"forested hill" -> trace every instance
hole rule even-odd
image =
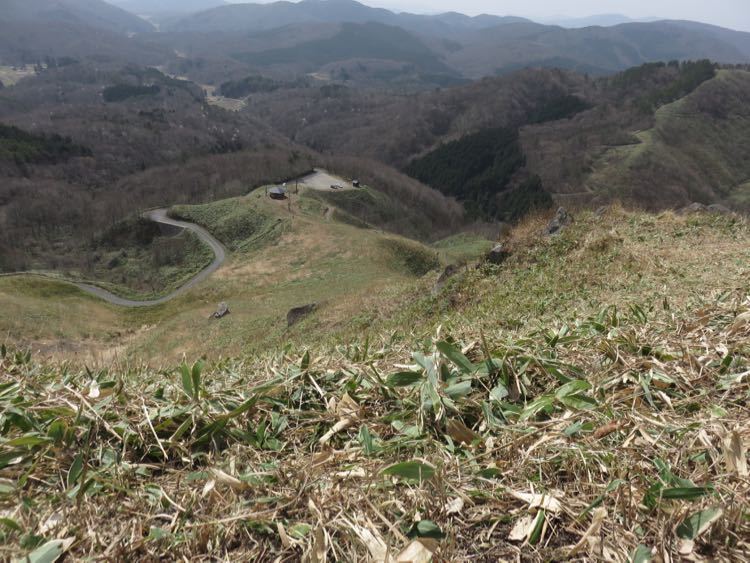
[[[182,49],[188,44],[195,56],[224,56],[227,60],[262,61],[265,53],[269,58],[264,64],[269,65],[279,56],[278,49],[298,48],[300,53],[307,50],[310,57],[319,58],[324,47],[310,40],[330,40],[330,28],[344,24],[378,24],[398,27],[406,32],[391,47],[401,42],[412,42],[411,34],[425,42],[434,56],[460,76],[473,79],[505,73],[529,67],[562,68],[599,75],[610,74],[648,62],[707,58],[722,63],[745,63],[750,61],[750,34],[693,22],[668,21],[630,22],[608,27],[591,26],[568,29],[553,25],[544,25],[521,18],[488,16],[470,17],[455,13],[428,16],[393,12],[367,6],[351,0],[319,1],[307,0],[299,3],[277,2],[266,4],[235,4],[220,6],[170,22],[165,28]],[[382,47],[354,40],[344,35],[337,40],[352,50],[350,56],[337,52],[335,62],[342,64],[352,59],[373,60],[384,56]],[[247,59],[243,38],[263,39],[253,50],[254,56]],[[274,72],[289,70],[289,66],[275,65]],[[389,56],[405,62],[393,48]],[[332,62],[333,52],[324,61]]]
[[[602,79],[558,70],[528,70],[463,86],[405,96],[386,92],[370,93],[343,86],[307,87],[253,93],[250,111],[290,137],[317,150],[368,157],[393,165],[445,193],[460,198],[475,216],[514,219],[531,209],[553,199],[594,204],[616,198],[653,208],[687,205],[695,199],[708,203],[734,204],[743,198],[730,195],[745,184],[740,147],[748,146],[742,107],[745,70],[704,61],[650,63]],[[648,163],[638,155],[651,154],[650,131],[659,129],[666,118],[674,126],[686,128],[684,142],[673,137],[661,141],[660,145],[690,146],[697,153],[706,148],[699,132],[723,135],[727,142],[713,143],[715,162],[726,162],[727,166],[703,166],[700,173],[681,159],[667,158]],[[646,189],[657,169],[656,183],[669,189]],[[682,100],[701,100],[686,105],[690,112],[676,111]],[[621,179],[639,177],[629,189]],[[689,131],[691,119],[702,124],[700,129]],[[612,166],[616,161],[628,171]]]
[[[62,24],[79,23],[93,29],[102,29],[121,33],[136,32],[144,33],[154,31],[153,26],[144,20],[120,8],[101,0],[3,0],[2,10],[0,10],[0,22],[35,23]]]

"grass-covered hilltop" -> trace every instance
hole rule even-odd
[[[173,209],[173,213],[205,226],[233,252],[229,262],[206,282],[211,305],[230,294],[231,315],[201,325],[208,306],[196,289],[155,310],[123,313],[55,280],[38,280],[19,289],[17,277],[0,280],[2,292],[19,291],[25,308],[11,315],[36,314],[40,322],[83,337],[106,326],[130,328],[133,343],[140,337],[136,324],[159,324],[148,354],[102,356],[98,362],[73,355],[34,354],[8,331],[0,356],[0,550],[2,559],[63,560],[394,561],[598,560],[605,561],[746,560],[750,555],[750,514],[747,458],[750,366],[750,224],[739,215],[705,212],[652,214],[611,206],[598,212],[580,211],[553,236],[545,233],[552,212],[530,215],[505,236],[502,249],[483,259],[491,244],[468,234],[421,243],[363,227],[367,219],[311,196],[292,199],[297,211],[251,195],[233,202]],[[288,330],[283,316],[289,306],[317,301],[318,308]],[[437,285],[440,263],[464,263]],[[264,323],[232,341],[243,323],[236,318]],[[254,287],[244,302],[243,283],[275,286],[278,294]],[[65,307],[65,314],[49,305],[50,293]],[[54,338],[40,327],[34,343]]]
[[[345,0],[239,3],[222,0],[0,0],[0,562],[352,562],[597,561],[607,562],[750,561],[750,119],[750,33],[689,20],[676,2],[665,21],[634,21],[616,14],[542,24],[510,15],[408,14]],[[705,12],[741,26],[739,1],[735,7]]]

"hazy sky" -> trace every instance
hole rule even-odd
[[[750,31],[750,0],[359,0],[364,4],[386,8],[396,11],[408,11],[420,13],[432,13],[450,11],[456,11],[472,15],[483,13],[502,15],[515,15],[538,19],[561,16],[568,17],[578,17],[599,14],[622,14],[633,18],[656,17],[668,19],[686,19],[705,22],[741,30]]]

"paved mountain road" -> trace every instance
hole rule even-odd
[[[226,250],[222,244],[205,229],[192,223],[172,219],[167,216],[167,209],[157,209],[145,213],[144,217],[157,223],[173,226],[195,233],[204,243],[210,247],[214,254],[214,258],[211,264],[202,270],[180,287],[167,295],[153,300],[131,300],[116,295],[100,287],[84,283],[61,279],[41,274],[24,273],[8,274],[13,276],[28,275],[39,275],[74,285],[83,291],[114,305],[131,308],[146,307],[163,304],[170,301],[205,280],[223,264],[226,258]]]

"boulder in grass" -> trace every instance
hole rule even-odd
[[[727,207],[721,204],[712,204],[707,207],[708,212],[720,214],[724,215],[728,215],[733,213],[733,211]]]
[[[212,314],[212,318],[220,319],[226,316],[231,312],[226,302],[221,302],[218,306],[216,311]]]
[[[558,233],[566,226],[573,222],[573,218],[564,207],[559,207],[553,219],[548,224],[545,229],[545,234],[550,235],[554,235]]]
[[[711,213],[729,215],[727,214],[732,214],[732,210],[721,204],[714,204],[708,205],[696,202],[688,205],[678,210],[677,213],[681,215],[686,215],[698,213]]]
[[[288,328],[299,322],[308,316],[316,310],[318,306],[316,302],[302,306],[293,308],[287,313],[287,326]]]
[[[688,205],[678,210],[678,214],[683,215],[697,213],[706,211],[706,206],[701,203],[696,202]]]

